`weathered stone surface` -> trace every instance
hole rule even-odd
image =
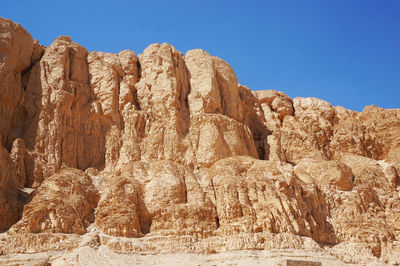
[[[134,101],[134,95],[133,86],[138,77],[136,55],[131,51],[122,51],[119,56],[112,54],[96,52],[89,53],[82,47],[75,43],[68,37],[60,37],[48,48],[40,61],[33,68],[27,84],[27,98],[24,104],[28,116],[24,138],[27,142],[27,148],[31,153],[33,162],[29,162],[28,176],[35,182],[35,186],[39,185],[42,180],[57,172],[62,164],[83,170],[89,167],[101,169],[107,165],[114,166],[118,160],[118,152],[121,146],[120,133],[122,129],[121,110],[128,112]]]
[[[17,186],[21,188],[25,187],[27,180],[25,164],[25,154],[26,152],[25,143],[23,139],[18,138],[14,140],[10,156],[12,160],[17,171]]]
[[[329,202],[331,217],[330,219],[335,229],[336,235],[340,242],[345,241],[360,243],[369,243],[380,247],[395,240],[398,236],[399,232],[399,223],[397,222],[400,218],[398,209],[399,203],[399,195],[393,186],[384,170],[389,166],[378,161],[357,155],[347,155],[343,158],[343,162],[350,167],[354,176],[353,189],[347,192],[341,192],[330,189],[324,190],[327,196]]]
[[[288,116],[284,119],[281,131],[280,130],[281,140],[281,145],[284,153],[287,160],[296,164],[299,163],[302,158],[310,158],[318,160],[324,160],[332,158],[331,152],[329,149],[329,139],[332,135],[333,127],[333,122],[335,111],[333,107],[328,102],[313,98],[299,98],[301,97],[293,99],[294,111],[295,109],[294,116]]]
[[[16,121],[20,116],[20,105],[23,98],[23,85],[22,72],[27,70],[31,64],[31,58],[33,50],[34,41],[28,32],[20,25],[6,19],[0,18],[0,104],[0,134],[3,146],[17,134],[16,129]]]
[[[188,51],[185,56],[185,60],[190,76],[190,84],[191,90],[188,98],[191,115],[207,113],[222,113],[221,98],[220,90],[219,89],[213,59],[208,53],[199,49]]]
[[[119,163],[123,164],[139,160],[170,160],[189,165],[204,165],[208,166],[220,159],[234,155],[247,155],[258,157],[252,133],[249,129],[250,121],[243,123],[242,104],[236,77],[232,69],[219,59],[215,58],[200,50],[188,51],[186,58],[173,47],[167,44],[155,44],[148,47],[139,58],[141,69],[141,79],[135,86],[137,101],[134,108],[127,109],[122,112],[125,127],[121,134],[122,144]]]
[[[57,172],[63,163],[68,166],[84,169],[88,164],[94,166],[104,163],[104,136],[96,134],[96,126],[93,127],[90,123],[83,124],[88,112],[84,111],[89,108],[88,101],[90,94],[88,83],[89,74],[86,61],[87,53],[86,49],[72,42],[69,37],[59,37],[47,49],[41,60],[33,68],[27,86],[25,108],[27,109],[28,121],[24,138],[27,145],[27,149],[34,153],[33,158],[32,168],[27,171],[34,176],[35,186],[39,185],[42,180]],[[98,128],[100,123],[96,122]]]
[[[158,161],[151,163],[137,162],[122,169],[119,175],[105,182],[112,185],[105,188],[96,215],[96,223],[102,224],[99,228],[107,227],[111,230],[117,226],[113,224],[123,224],[125,220],[133,227],[136,233],[129,236],[138,236],[142,234],[161,235],[193,235],[199,237],[205,237],[213,234],[217,227],[217,216],[214,206],[202,190],[198,180],[188,167],[169,161]],[[124,190],[125,197],[120,196],[121,192],[121,183],[130,187],[128,191]],[[104,208],[118,208],[119,206],[125,210],[111,211],[104,212]],[[102,213],[108,216],[109,223],[100,221]],[[114,204],[104,204],[104,197],[114,200]],[[128,236],[125,232],[118,235]],[[110,190],[116,191],[111,195]],[[127,211],[125,206],[129,206]]]
[[[0,242],[0,253],[44,252],[54,250],[68,250],[84,246],[109,248],[117,252],[159,253],[164,252],[217,252],[240,249],[308,248],[332,254],[343,261],[360,263],[373,262],[399,263],[400,215],[400,110],[368,106],[360,113],[313,98],[290,98],[284,93],[273,90],[253,91],[239,83],[233,70],[226,62],[199,49],[188,51],[185,56],[169,44],[152,44],[137,56],[130,49],[117,53],[89,52],[66,36],[57,38],[48,48],[41,47],[19,24],[0,18],[0,232],[7,232]],[[36,242],[48,243],[38,248]],[[22,243],[25,236],[29,241]]]
[[[314,160],[308,159],[303,159],[299,164],[295,166],[294,171],[297,177],[299,177],[303,182],[308,183],[313,183],[323,188],[328,186],[332,186],[336,189],[344,191],[352,190],[353,186],[353,174],[350,168],[345,164],[334,161],[323,161],[319,162]]]
[[[316,187],[303,188],[292,174],[290,165],[280,166],[270,162],[256,160],[246,157],[233,157],[235,158],[221,160],[212,166],[207,176],[214,187],[215,197],[214,201],[218,212],[221,234],[226,235],[233,235],[241,233],[267,232],[274,233],[285,233],[289,232],[293,234],[312,237],[319,242],[334,243],[335,239],[329,223],[325,219],[327,212],[325,199]]]
[[[18,178],[18,174],[15,168],[12,160],[6,149],[2,147],[0,142],[0,232],[8,230],[10,226],[14,224],[20,217],[20,213],[22,208],[22,203],[19,198],[18,193],[18,184],[17,182]]]
[[[189,135],[192,146],[187,150],[186,155],[187,160],[202,167],[206,166],[210,166],[217,161],[221,159],[237,155],[247,155],[256,158],[258,157],[257,151],[252,134],[248,127],[233,119],[225,116],[213,114],[208,114],[195,117],[191,120],[193,126],[190,128]]]
[[[86,233],[86,229],[94,219],[94,209],[96,208],[98,200],[98,194],[89,176],[77,169],[66,168],[46,179],[34,193],[32,201],[25,206],[21,220],[16,223],[9,231],[11,233],[70,233],[82,234]]]
[[[195,235],[199,237],[205,237],[213,234],[213,232],[217,227],[217,217],[215,209],[210,200],[206,198],[196,178],[188,168],[168,161],[161,161],[151,165],[147,182],[144,188],[144,202],[148,209],[152,220],[150,230],[150,232],[155,232],[164,235]]]
[[[95,215],[95,223],[97,228],[107,234],[115,236],[134,237],[140,236],[141,232],[139,218],[139,209],[138,188],[133,179],[115,174],[116,175],[110,175],[102,184],[104,188],[101,194],[101,196]]]
[[[286,95],[285,93],[274,90],[267,90],[263,91],[254,91],[253,93],[257,98],[262,109],[264,114],[267,128],[272,131],[277,129],[281,127],[281,123],[284,117],[288,115],[292,116],[294,111],[293,106],[293,100]]]

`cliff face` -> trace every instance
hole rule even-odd
[[[139,55],[127,50],[114,54],[88,51],[68,37],[59,37],[48,47],[40,46],[21,26],[6,19],[0,19],[0,230],[7,233],[0,241],[0,254],[70,249],[79,246],[80,238],[76,234],[93,237],[95,243],[119,252],[163,252],[193,251],[209,252],[233,249],[264,249],[289,247],[323,249],[345,261],[363,261],[400,262],[400,109],[387,110],[368,105],[361,114],[314,98],[290,98],[280,91],[252,91],[238,83],[233,69],[224,61],[201,50],[189,50],[185,56],[169,44],[152,44]],[[37,246],[38,239],[47,239],[46,245]],[[352,256],[356,249],[360,257]]]

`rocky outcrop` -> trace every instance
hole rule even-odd
[[[296,164],[294,171],[297,177],[301,179],[303,182],[311,184],[316,184],[323,189],[328,189],[330,186],[337,190],[346,191],[352,190],[353,186],[353,182],[354,176],[350,167],[349,168],[346,164],[335,161],[317,161],[310,159],[303,159],[297,166]]]
[[[138,188],[133,179],[115,174],[116,175],[110,175],[103,183],[104,188],[102,192],[100,201],[99,201],[95,216],[95,223],[97,228],[106,234],[114,236],[135,237],[141,236],[141,230],[139,218],[139,203]]]
[[[74,42],[68,37],[59,37],[53,44],[48,47],[41,60],[33,66],[31,75],[27,83],[27,100],[24,104],[27,111],[27,121],[25,133],[27,148],[32,154],[29,172],[36,187],[46,178],[59,171],[62,164],[83,170],[91,166],[100,167],[104,165],[107,128],[107,121],[112,120],[104,115],[105,111],[100,108],[98,102],[93,100],[96,96],[89,86],[89,69],[87,63],[88,51]]]
[[[400,246],[400,109],[387,110],[373,106],[366,107],[362,112],[351,111],[314,98],[290,98],[284,93],[273,90],[253,91],[239,83],[233,70],[226,62],[199,49],[189,51],[184,55],[168,44],[152,44],[138,55],[128,49],[119,53],[89,52],[66,36],[57,38],[49,47],[42,47],[21,26],[6,19],[0,20],[0,231],[8,232],[0,240],[0,252],[5,253],[70,249],[86,246],[96,248],[103,246],[118,252],[218,252],[237,249],[311,248],[320,252],[327,252],[346,262],[400,262],[394,255]],[[350,256],[355,249],[364,255],[357,257]],[[35,247],[37,241],[49,243],[41,247]],[[29,241],[21,245],[25,236]]]
[[[0,210],[0,232],[6,231],[11,226],[20,219],[20,213],[23,206],[21,201],[19,197],[18,186],[18,175],[11,158],[6,149],[0,145]]]
[[[23,111],[21,107],[24,99],[24,93],[26,82],[31,65],[40,57],[40,47],[37,41],[34,41],[29,33],[20,25],[6,19],[0,19],[0,26],[0,85],[0,134],[3,146],[10,147],[13,140],[21,134],[22,129],[18,121],[23,118]]]
[[[25,205],[22,217],[22,219],[12,226],[9,233],[69,233],[82,234],[86,233],[86,228],[94,221],[94,210],[97,206],[98,196],[97,192],[91,181],[90,177],[80,170],[74,169],[66,168],[46,179],[34,193],[32,201]]]
[[[207,176],[213,185],[215,196],[214,201],[218,213],[221,235],[234,235],[242,233],[254,233],[258,232],[273,233],[292,233],[298,235],[311,237],[322,243],[336,243],[332,227],[326,220],[328,213],[325,199],[316,186],[303,186],[292,173],[292,165],[279,165],[266,161],[255,160],[247,157],[234,157],[228,159],[220,160],[211,167]]]
[[[149,164],[138,161],[128,166],[114,175],[110,175],[103,183],[104,190],[95,215],[96,217],[95,223],[100,230],[110,235],[116,236],[137,237],[145,234],[166,235],[194,235],[198,237],[204,237],[212,235],[217,228],[217,214],[214,206],[202,190],[197,179],[188,167],[169,161],[157,161]]]

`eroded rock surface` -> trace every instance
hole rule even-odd
[[[0,232],[8,232],[0,237],[0,253],[19,253],[74,249],[84,246],[108,248],[120,253],[207,252],[241,249],[275,249],[296,248],[328,253],[345,262],[382,262],[399,263],[400,235],[400,109],[387,110],[370,105],[361,112],[351,111],[314,98],[291,98],[284,93],[273,90],[253,91],[239,83],[233,70],[226,62],[199,49],[189,51],[184,55],[169,44],[152,44],[139,55],[128,49],[118,53],[89,52],[66,36],[57,38],[49,47],[42,47],[18,24],[0,17]],[[38,242],[48,244],[39,247]]]
[[[86,228],[94,221],[94,210],[97,206],[98,194],[89,176],[77,169],[65,168],[45,180],[34,194],[32,201],[25,205],[22,217],[10,230],[10,233],[69,233],[82,234],[86,233]]]
[[[0,209],[0,231],[2,232],[8,230],[10,226],[14,224],[20,217],[20,212],[23,206],[19,199],[18,186],[18,175],[11,158],[6,149],[2,147],[0,143]]]

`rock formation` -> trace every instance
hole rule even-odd
[[[83,172],[77,169],[62,169],[59,173],[55,174],[43,181],[39,188],[35,191],[32,199],[24,208],[22,219],[15,224],[10,228],[9,233],[38,233],[42,232],[59,233],[71,233],[82,234],[86,233],[86,228],[93,222],[94,218],[93,211],[97,204],[98,200],[98,195],[90,177]]]
[[[41,46],[18,24],[0,17],[0,232],[7,232],[0,237],[0,254],[29,253],[73,249],[88,245],[95,249],[102,246],[120,253],[145,253],[188,252],[207,253],[246,249],[266,250],[292,248],[322,252],[345,262],[365,263],[370,262],[400,263],[400,109],[387,110],[369,105],[360,113],[313,98],[290,98],[282,92],[272,90],[252,91],[238,82],[233,70],[226,62],[199,49],[189,51],[184,55],[168,44],[152,44],[138,55],[128,49],[117,54],[88,51],[68,37],[59,37],[48,47]]]

